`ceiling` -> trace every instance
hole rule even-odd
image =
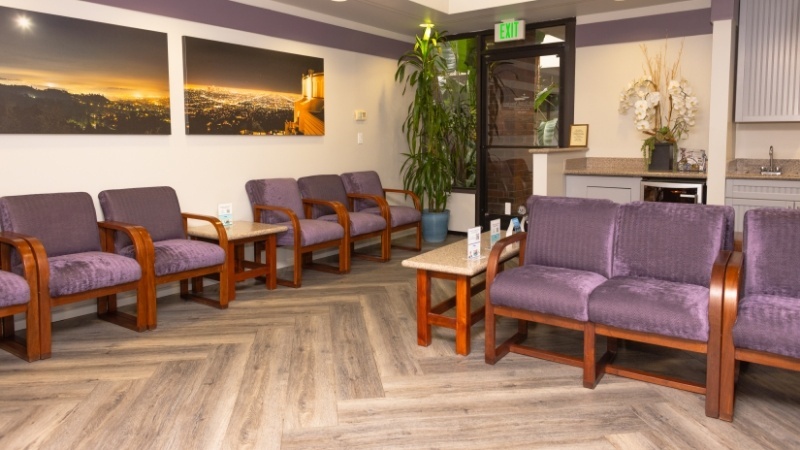
[[[491,29],[494,24],[506,19],[522,19],[530,23],[562,18],[612,12],[681,2],[681,0],[537,0],[533,1],[505,0],[351,0],[342,1],[322,0],[229,0],[244,4],[294,15],[396,39],[409,40],[419,33],[421,23],[429,22],[436,24],[437,29],[453,34]],[[416,2],[425,2],[427,6]]]

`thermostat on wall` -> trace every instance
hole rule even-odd
[[[357,121],[365,121],[366,119],[366,111],[364,110],[355,110],[354,115],[354,119]]]

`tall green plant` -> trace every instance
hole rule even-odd
[[[450,119],[442,99],[441,77],[447,73],[447,62],[442,52],[441,43],[446,32],[440,33],[429,26],[422,37],[417,36],[414,48],[400,57],[394,80],[404,84],[403,94],[409,89],[414,89],[414,98],[408,107],[407,116],[402,126],[409,148],[408,153],[402,154],[407,158],[402,167],[404,188],[411,190],[421,197],[430,211],[443,211],[446,207],[447,199],[453,187],[452,161],[448,153],[448,135],[450,128]]]

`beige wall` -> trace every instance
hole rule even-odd
[[[642,75],[645,60],[639,44],[645,44],[651,55],[658,53],[667,43],[667,61],[674,61],[683,41],[683,50],[681,58],[681,75],[690,83],[699,102],[696,126],[691,129],[688,137],[680,142],[681,147],[707,149],[709,124],[708,120],[710,89],[710,75],[709,64],[711,52],[711,34],[683,38],[583,47],[576,50],[575,123],[590,124],[588,157],[611,157],[642,158],[640,149],[644,135],[637,131],[633,123],[633,110],[621,115],[618,110],[620,94],[629,82]]]

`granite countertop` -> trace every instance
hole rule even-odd
[[[571,175],[613,176],[640,177],[677,178],[696,179],[705,179],[707,175],[703,172],[675,171],[647,171],[643,158],[614,158],[592,157],[590,158],[577,158],[566,160],[564,175]]]
[[[761,175],[760,170],[762,166],[765,167],[769,165],[769,159],[734,159],[727,164],[726,178],[731,179],[752,179],[775,180],[785,180],[800,181],[800,160],[794,159],[788,159],[784,160],[778,159],[774,160],[774,165],[781,167],[782,175]]]
[[[529,149],[529,153],[534,154],[556,154],[561,153],[580,152],[584,152],[588,151],[588,147],[563,147],[565,148],[557,147],[549,147],[545,148],[535,148]]]
[[[234,221],[232,225],[224,227],[226,231],[228,239],[231,240],[244,239],[258,236],[262,236],[284,232],[288,230],[287,226],[241,221]],[[190,236],[206,239],[218,239],[216,228],[212,225],[200,225],[202,226],[188,227],[187,231]]]

